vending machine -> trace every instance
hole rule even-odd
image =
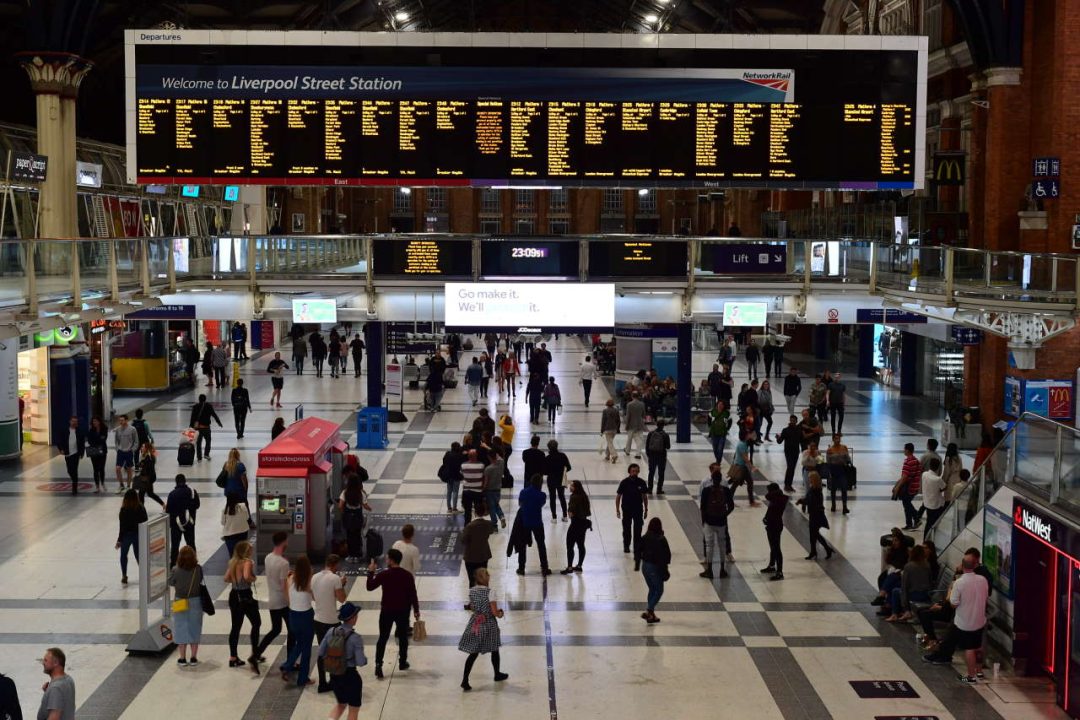
[[[329,554],[332,540],[333,508],[335,498],[331,489],[340,487],[341,457],[347,450],[347,444],[341,440],[337,424],[312,416],[296,422],[260,452],[256,480],[256,555],[260,563],[273,546],[272,536],[281,530],[289,534],[287,553],[291,558],[305,553],[313,560],[320,560]]]

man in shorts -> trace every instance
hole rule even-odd
[[[357,720],[362,701],[362,682],[357,669],[368,664],[360,635],[354,631],[360,609],[351,602],[345,602],[338,611],[338,618],[341,624],[327,633],[320,644],[318,654],[319,659],[325,662],[330,646],[336,635],[344,635],[344,672],[336,675],[330,672],[330,684],[337,703],[328,716],[332,719],[338,720],[348,708],[348,720]]]
[[[273,388],[270,403],[273,407],[276,403],[276,408],[281,408],[280,397],[284,382],[283,377],[284,370],[290,369],[288,365],[285,361],[281,359],[281,353],[276,351],[274,357],[268,365],[267,372],[271,375],[272,387]]]
[[[114,431],[114,446],[116,453],[116,474],[119,485],[118,493],[122,494],[125,490],[125,473],[127,485],[131,486],[133,482],[133,472],[136,452],[138,448],[138,435],[136,429],[129,424],[129,419],[127,415],[120,415],[119,424]]]
[[[975,684],[982,673],[977,664],[977,654],[983,644],[983,633],[986,623],[986,607],[989,594],[989,585],[987,579],[976,571],[980,559],[967,552],[962,559],[962,574],[954,583],[949,602],[955,607],[955,615],[947,636],[936,651],[923,657],[923,661],[934,664],[951,664],[954,651],[958,648],[965,652],[967,674],[957,678],[964,684]]]

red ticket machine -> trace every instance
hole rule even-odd
[[[341,485],[339,475],[343,462],[334,462],[334,454],[344,454],[348,446],[340,437],[338,424],[311,416],[296,422],[259,452],[256,479],[257,509],[256,555],[260,563],[264,555],[273,548],[271,537],[280,530],[289,534],[287,553],[293,557],[305,553],[314,560],[323,559],[329,552],[332,540],[333,499],[330,488]]]

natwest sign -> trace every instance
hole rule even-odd
[[[1014,510],[1014,525],[1030,533],[1052,545],[1056,544],[1058,537],[1054,522],[1023,505],[1017,501]]]

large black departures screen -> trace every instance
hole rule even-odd
[[[919,85],[919,67],[925,68],[925,38],[875,38],[885,49],[849,49],[856,41],[843,37],[753,36],[755,48],[735,36],[558,36],[520,36],[520,45],[485,34],[461,35],[461,47],[435,46],[433,35],[334,33],[336,45],[307,46],[293,33],[222,35],[233,43],[212,45],[208,31],[129,31],[128,52],[134,54],[136,74],[128,79],[129,176],[136,182],[376,185],[514,185],[839,187],[859,189],[916,188],[922,184],[925,85]],[[256,44],[265,34],[285,44]],[[521,46],[543,41],[548,47]]]

